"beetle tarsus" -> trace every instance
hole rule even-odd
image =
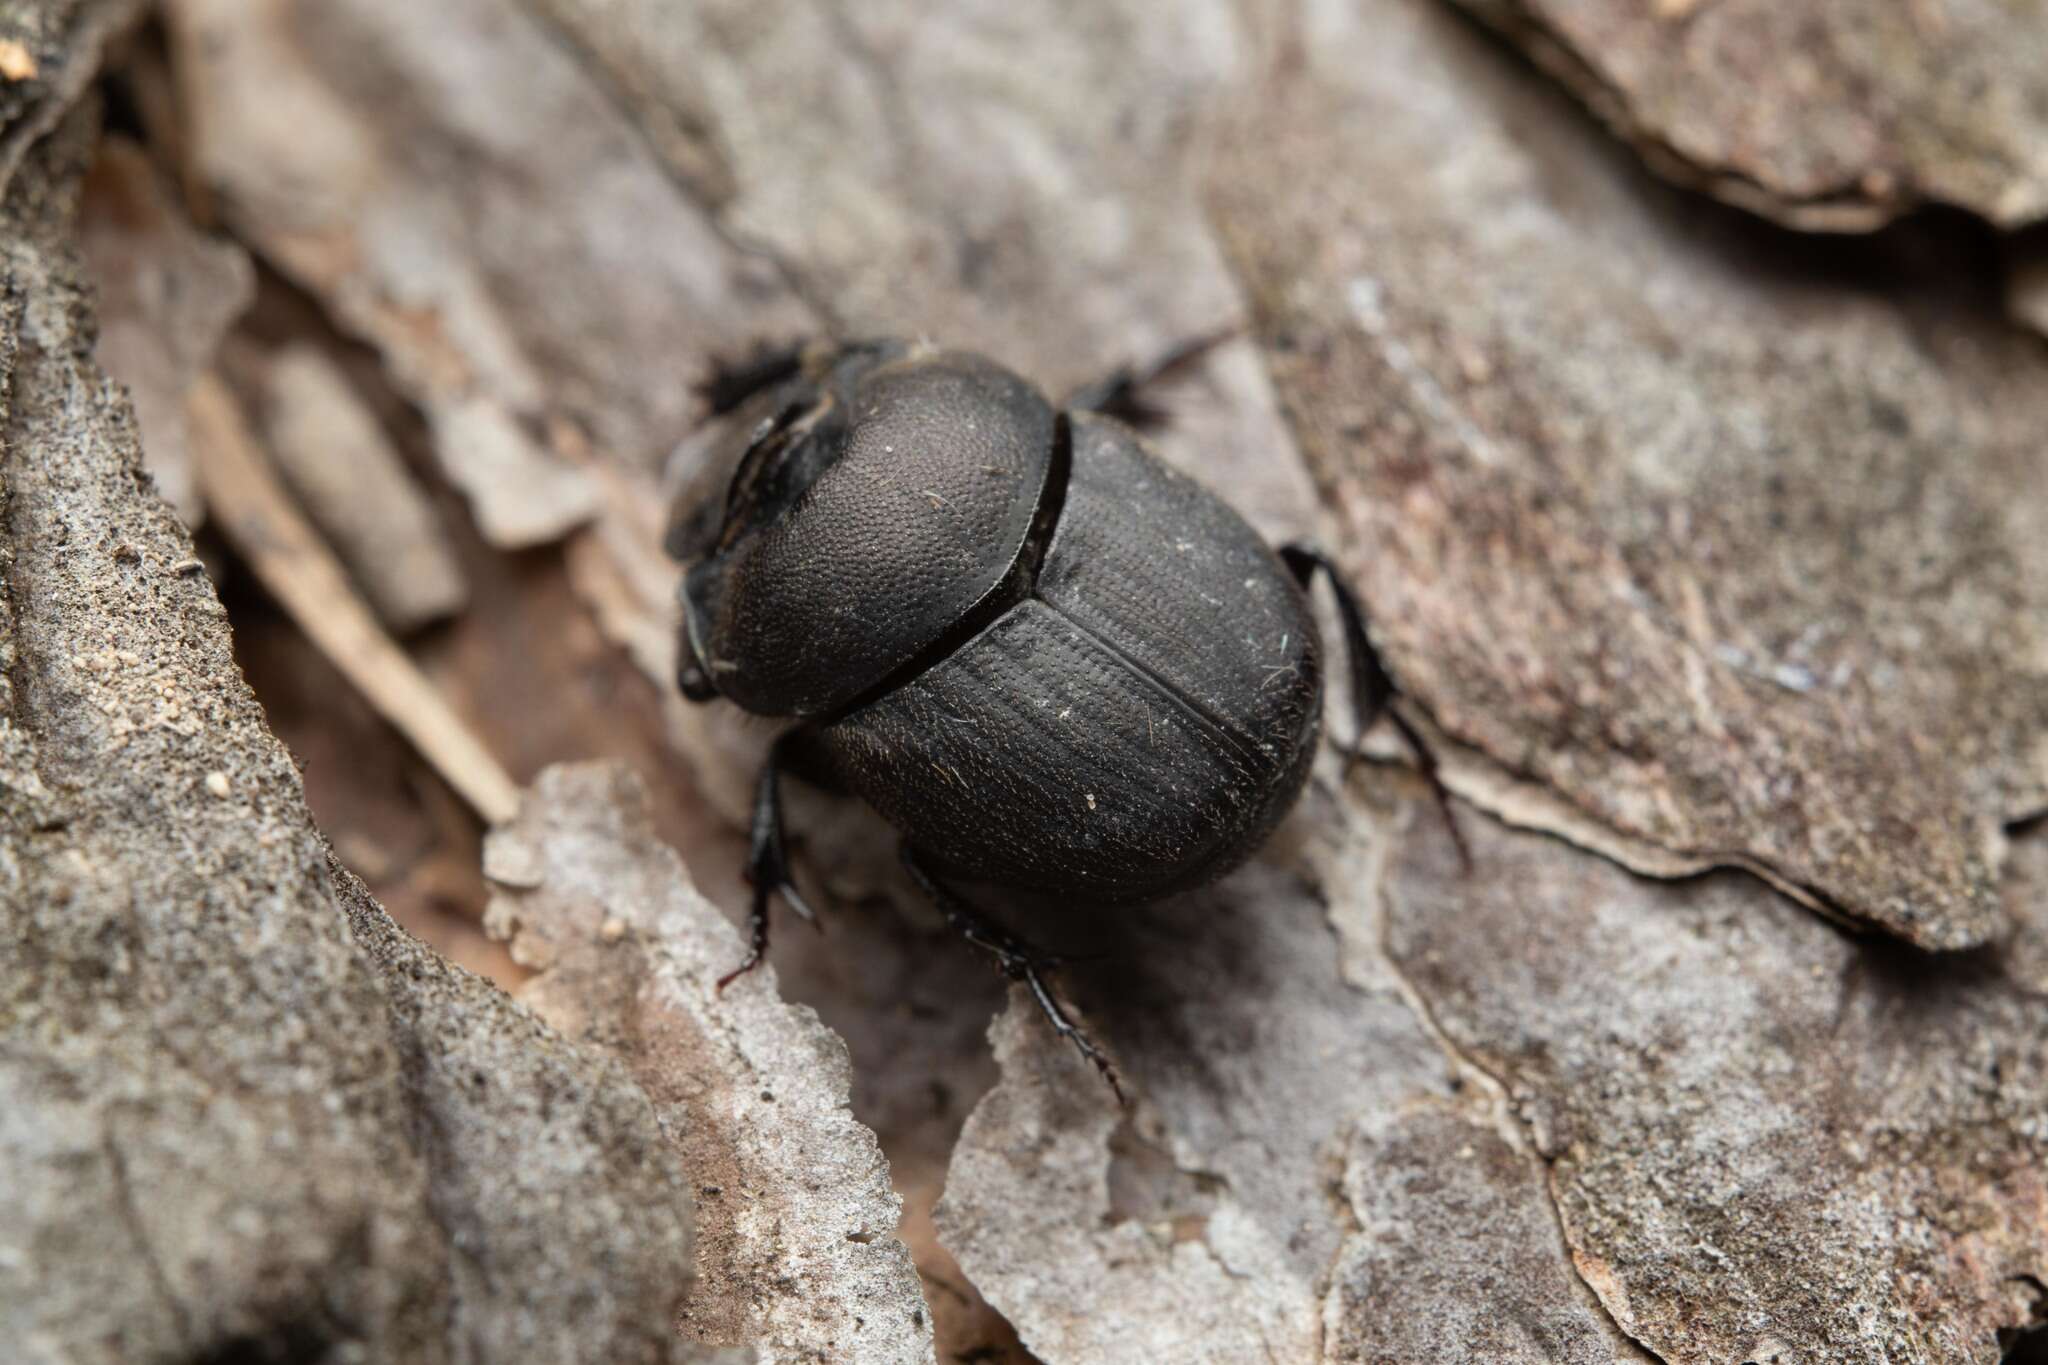
[[[1473,858],[1463,831],[1452,809],[1450,793],[1441,779],[1435,754],[1412,724],[1397,712],[1389,710],[1387,714],[1415,755],[1419,769],[1430,787],[1456,850],[1462,870],[1469,874],[1473,869]]]
[[[752,970],[765,958],[769,941],[770,902],[778,892],[793,911],[822,932],[822,922],[797,889],[790,871],[783,831],[779,777],[790,736],[785,736],[774,744],[758,778],[750,832],[750,850],[745,875],[753,890],[749,921],[749,950],[741,965],[717,980],[716,989],[722,991],[727,984]]]
[[[749,949],[739,966],[717,979],[714,990],[720,993],[733,981],[750,972],[764,960],[769,940],[769,903],[771,889],[760,883],[755,883],[749,919]]]
[[[1051,1027],[1098,1070],[1122,1106],[1129,1103],[1112,1062],[1084,1031],[1070,1019],[1045,978],[1051,968],[1079,959],[1039,949],[984,916],[938,882],[919,862],[913,850],[906,843],[901,858],[913,879],[941,911],[950,926],[971,944],[989,953],[1002,973],[1010,980],[1024,982]]]
[[[1372,645],[1366,630],[1364,613],[1353,590],[1335,562],[1313,544],[1297,542],[1281,547],[1278,554],[1305,591],[1319,571],[1331,588],[1344,634],[1351,679],[1354,737],[1344,751],[1344,775],[1347,779],[1363,751],[1364,737],[1383,716],[1390,720],[1414,754],[1419,771],[1430,786],[1465,871],[1469,872],[1473,865],[1469,847],[1456,818],[1434,754],[1418,730],[1390,704],[1399,689]]]

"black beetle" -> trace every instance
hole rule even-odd
[[[1248,858],[1293,805],[1307,778],[1320,730],[1323,674],[1318,635],[1305,590],[1317,570],[1331,583],[1347,639],[1357,734],[1391,714],[1435,784],[1427,747],[1387,704],[1396,689],[1368,642],[1357,600],[1329,560],[1307,544],[1271,550],[1241,517],[1206,489],[1160,462],[1127,424],[1093,410],[1129,383],[1106,385],[1061,413],[1026,380],[981,356],[895,340],[825,345],[762,361],[708,389],[715,408],[757,405],[726,495],[680,522],[670,548],[686,565],[679,686],[695,702],[723,696],[750,712],[795,722],[776,743],[757,785],[748,873],[754,889],[749,955],[722,985],[754,966],[766,950],[769,900],[779,890],[802,916],[812,916],[789,879],[777,775],[795,759],[864,798],[903,834],[904,863],[954,926],[1030,987],[1051,1022],[1116,1084],[1106,1057],[1065,1017],[1042,973],[1056,960],[975,913],[940,880],[961,877],[1110,904],[1155,899],[1212,882]]]

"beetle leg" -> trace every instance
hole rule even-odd
[[[1344,774],[1347,778],[1362,753],[1364,737],[1383,715],[1393,724],[1413,752],[1421,772],[1433,792],[1464,867],[1469,871],[1473,860],[1456,819],[1433,752],[1413,725],[1389,705],[1399,689],[1369,640],[1362,609],[1350,585],[1334,561],[1312,544],[1297,542],[1281,547],[1278,554],[1306,592],[1318,570],[1332,589],[1343,630],[1352,684],[1354,736],[1345,750]]]
[[[823,928],[814,913],[797,890],[791,875],[784,841],[779,776],[789,735],[777,740],[762,768],[757,785],[750,834],[750,852],[745,874],[752,888],[752,903],[749,918],[749,950],[739,966],[716,981],[716,989],[722,991],[727,984],[756,967],[764,958],[769,944],[770,900],[779,892],[792,910],[815,927]]]
[[[1146,390],[1172,379],[1192,366],[1216,346],[1240,333],[1240,324],[1228,325],[1181,342],[1144,365],[1125,364],[1072,392],[1063,405],[1066,410],[1092,412],[1111,416],[1142,432],[1156,429],[1166,424],[1167,411],[1147,398]]]
[[[715,358],[707,375],[695,385],[698,395],[712,414],[723,414],[736,410],[757,394],[796,375],[801,368],[805,345],[799,342],[783,344],[761,344],[745,356]]]
[[[913,879],[938,907],[951,927],[967,941],[989,953],[1006,977],[1026,984],[1038,1006],[1056,1033],[1070,1042],[1098,1070],[1122,1104],[1129,1104],[1112,1063],[1082,1029],[1072,1022],[1046,982],[1045,972],[1066,959],[1039,949],[989,919],[938,882],[920,862],[908,843],[902,846],[902,861]]]

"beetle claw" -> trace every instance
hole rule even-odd
[[[1025,984],[1055,1033],[1067,1040],[1098,1070],[1122,1106],[1130,1104],[1116,1071],[1106,1054],[1070,1019],[1046,981],[1044,973],[1062,962],[1088,959],[1044,952],[982,915],[931,877],[906,843],[901,857],[910,875],[939,908],[952,928],[970,943],[989,953],[1000,971],[1009,979]]]
[[[774,889],[779,891],[785,901],[796,914],[822,933],[823,925],[819,917],[798,892],[793,881],[787,879],[787,869],[783,869],[784,879]]]
[[[740,966],[717,980],[716,989],[721,992],[727,984],[755,968],[765,957],[768,947],[770,902],[778,893],[795,913],[822,934],[823,923],[798,890],[792,878],[783,837],[778,772],[785,757],[786,735],[772,750],[758,781],[752,824],[750,856],[743,872],[753,891],[749,920],[749,951]]]
[[[733,981],[753,970],[765,957],[768,941],[769,925],[768,904],[771,889],[757,882],[754,886],[749,919],[749,948],[740,965],[717,980],[714,989],[719,995]]]
[[[1305,592],[1318,572],[1325,578],[1336,601],[1350,665],[1355,738],[1345,751],[1343,775],[1347,781],[1362,752],[1366,733],[1384,716],[1394,725],[1415,755],[1417,765],[1433,792],[1458,853],[1462,870],[1470,874],[1474,862],[1453,811],[1449,792],[1442,781],[1435,755],[1418,730],[1391,705],[1399,689],[1370,643],[1364,614],[1354,591],[1336,563],[1311,543],[1297,542],[1281,547],[1279,555]]]

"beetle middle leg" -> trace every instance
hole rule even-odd
[[[1026,984],[1039,1008],[1058,1035],[1067,1039],[1102,1075],[1121,1103],[1128,1103],[1111,1061],[1078,1025],[1073,1023],[1047,985],[1045,972],[1068,959],[1033,946],[985,916],[939,882],[920,862],[913,848],[906,842],[901,849],[902,860],[910,875],[944,915],[949,925],[971,944],[989,953],[1006,977]]]
[[[1364,613],[1351,586],[1337,565],[1317,547],[1303,541],[1282,546],[1278,553],[1305,592],[1319,571],[1332,590],[1343,629],[1352,687],[1354,736],[1345,750],[1344,772],[1347,777],[1362,753],[1365,735],[1383,715],[1394,725],[1409,746],[1440,807],[1462,864],[1470,870],[1471,854],[1456,819],[1433,752],[1413,725],[1389,705],[1398,689],[1367,635]]]
[[[749,950],[739,966],[716,981],[716,989],[722,991],[727,984],[756,967],[763,959],[768,948],[770,899],[779,892],[797,915],[817,926],[817,917],[799,893],[792,879],[784,839],[779,774],[789,760],[790,747],[800,732],[792,731],[776,740],[758,778],[750,831],[750,850],[745,874],[752,888],[752,903],[749,918]]]

